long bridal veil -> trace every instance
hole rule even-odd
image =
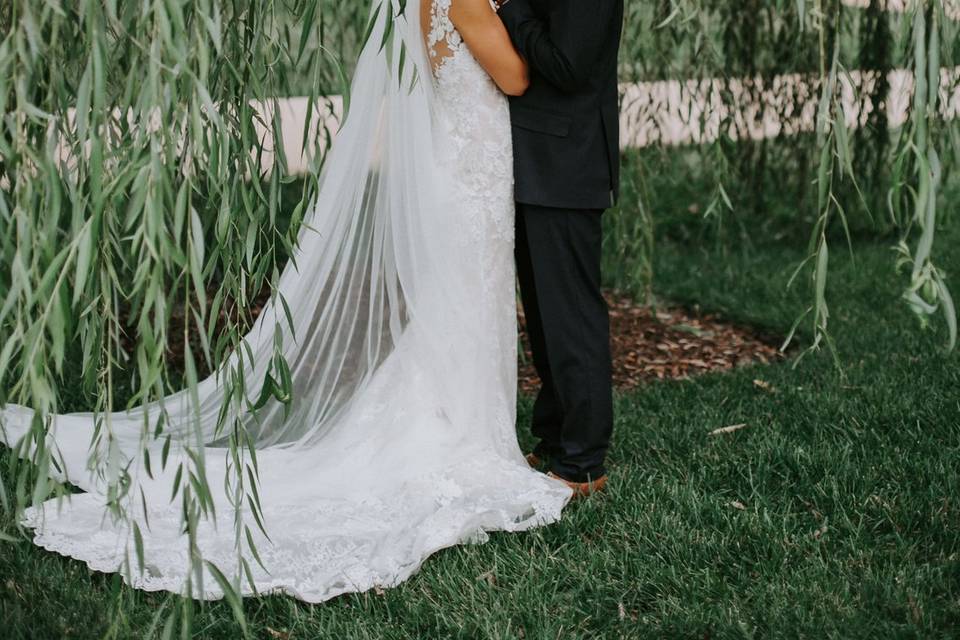
[[[327,158],[317,199],[304,221],[295,255],[281,275],[275,302],[268,304],[243,342],[214,375],[201,382],[195,392],[185,390],[134,410],[97,416],[89,413],[54,416],[54,443],[66,466],[64,478],[91,490],[85,456],[97,419],[102,421],[109,435],[100,446],[117,449],[125,457],[136,456],[160,415],[164,420],[163,434],[180,441],[222,443],[238,419],[258,447],[279,446],[293,449],[312,446],[338,423],[381,364],[393,353],[403,336],[416,334],[430,338],[419,345],[430,349],[437,383],[451,388],[449,412],[458,411],[457,387],[472,381],[459,379],[463,372],[450,361],[447,339],[454,331],[467,349],[474,322],[462,277],[470,276],[449,266],[471,259],[447,240],[457,220],[452,216],[434,154],[439,133],[432,123],[433,99],[428,65],[420,33],[418,2],[408,2],[402,15],[396,17],[397,7],[374,0],[372,32],[358,62],[351,92],[350,112]],[[273,398],[259,410],[227,408],[225,375],[233,370],[242,380],[248,398],[257,399],[274,364],[275,345],[280,344],[294,392],[287,403]],[[6,442],[13,444],[28,431],[33,413],[27,408],[9,405],[2,412]]]
[[[185,390],[133,410],[99,415],[88,413],[51,416],[42,440],[31,409],[8,404],[1,412],[2,439],[23,457],[33,455],[39,441],[53,454],[57,475],[86,491],[63,501],[48,500],[24,513],[37,544],[84,561],[95,570],[120,572],[134,587],[218,598],[225,593],[209,567],[218,566],[244,594],[283,591],[314,603],[348,591],[398,584],[435,550],[481,536],[489,529],[518,530],[557,520],[570,490],[526,467],[514,434],[515,334],[501,333],[491,349],[490,313],[485,311],[481,242],[464,241],[467,221],[442,155],[447,148],[421,30],[419,0],[374,0],[369,38],[356,67],[348,116],[327,158],[318,195],[299,233],[297,250],[281,276],[276,297],[289,305],[268,304],[243,342],[214,375]],[[284,376],[294,393],[288,398],[272,398],[255,411],[253,404],[271,376]],[[512,279],[501,293],[499,310],[513,314]],[[236,402],[227,379],[238,380],[249,402]],[[250,438],[249,450],[231,440],[239,429]],[[131,538],[137,543],[136,564],[131,559]],[[123,519],[111,508],[123,501]],[[498,314],[501,328],[514,320]],[[273,356],[280,348],[285,366]]]

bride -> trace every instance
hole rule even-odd
[[[29,508],[23,518],[37,545],[83,561],[97,571],[118,572],[136,589],[170,591],[212,600],[225,595],[212,564],[245,595],[281,592],[315,603],[344,593],[397,585],[415,572],[429,555],[451,545],[482,540],[490,530],[519,531],[557,521],[572,492],[566,484],[530,469],[518,446],[515,430],[516,342],[512,147],[507,95],[525,91],[528,71],[488,0],[409,0],[401,16],[397,0],[372,14],[375,25],[356,68],[349,115],[329,156],[317,200],[300,234],[297,252],[281,276],[277,291],[289,304],[290,314],[269,304],[239,348],[214,375],[193,388],[124,413],[54,415],[45,433],[60,478],[86,492]],[[21,456],[33,456],[40,426],[29,409],[9,404],[2,410],[3,440]],[[248,398],[277,375],[274,352],[281,349],[294,395],[259,406],[232,402],[225,380],[240,380]],[[211,496],[199,497],[200,475],[210,478]],[[217,482],[233,471],[245,485]],[[111,503],[123,502],[125,517],[115,517]],[[188,511],[190,491],[203,508]],[[184,512],[196,525],[185,535]],[[229,447],[233,438],[256,446]]]

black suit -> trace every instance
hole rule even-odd
[[[499,13],[516,47],[531,67],[531,84],[525,95],[511,99],[511,115],[514,128],[514,151],[516,162],[516,197],[519,202],[551,207],[591,209],[605,209],[613,204],[619,190],[619,124],[617,59],[623,16],[623,0],[508,0]]]
[[[617,199],[619,184],[619,155],[617,57],[623,18],[623,0],[508,0],[499,13],[516,47],[531,68],[531,86],[523,96],[511,99],[517,209],[517,269],[535,365],[543,383],[534,408],[533,432],[540,440],[536,452],[548,456],[553,471],[566,479],[582,482],[605,475],[604,463],[612,432],[612,396],[608,310],[600,291],[601,213]]]

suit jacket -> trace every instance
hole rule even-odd
[[[516,198],[518,202],[549,207],[604,209],[615,203],[619,193],[619,132],[618,55],[624,12],[623,0],[509,0],[498,12],[518,51],[528,63],[531,71],[531,85],[523,96],[510,98],[515,161]]]

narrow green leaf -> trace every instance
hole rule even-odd
[[[142,574],[145,567],[145,555],[143,538],[137,522],[133,522],[134,545],[135,549],[139,572]]]
[[[234,619],[240,627],[242,633],[246,636],[248,632],[245,616],[243,610],[241,598],[232,584],[224,575],[216,565],[209,561],[204,561],[204,564],[213,576],[223,592],[225,598],[233,611]]]

